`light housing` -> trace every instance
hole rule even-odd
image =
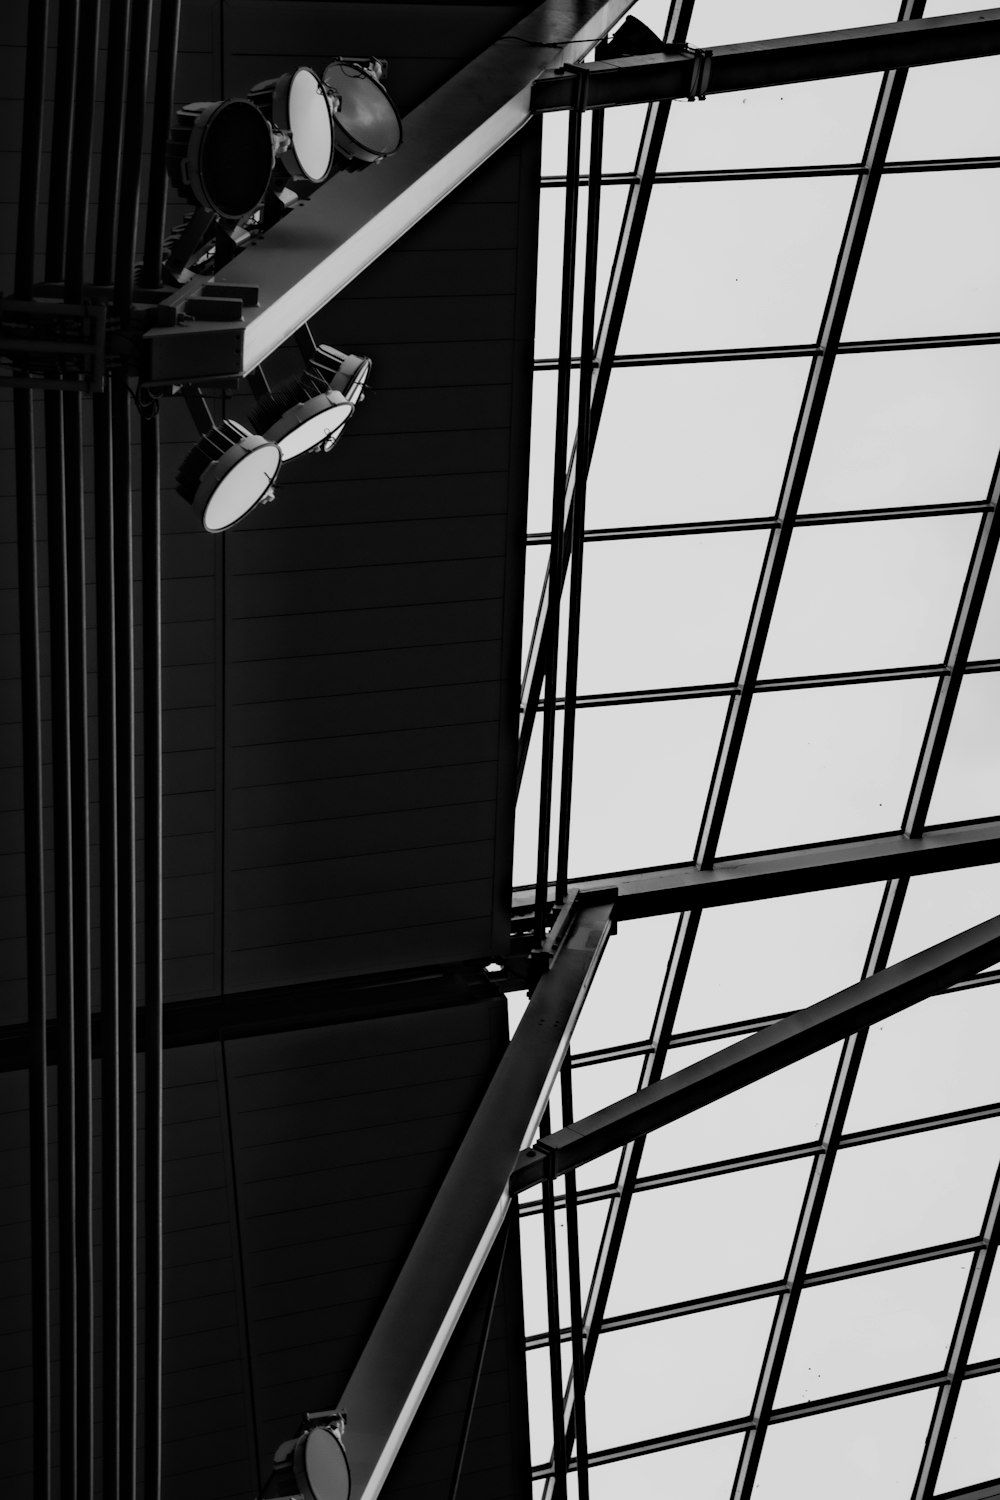
[[[333,98],[312,68],[300,67],[292,71],[254,85],[249,92],[249,99],[265,117],[278,137],[275,142],[277,166],[289,180],[320,183],[330,175],[334,161]]]
[[[346,1419],[343,1412],[331,1411],[304,1414],[302,1430],[295,1438],[280,1445],[274,1456],[274,1467],[263,1492],[267,1500],[279,1497],[296,1497],[300,1500],[351,1500],[351,1475],[343,1440]]]
[[[374,69],[346,59],[338,59],[330,63],[323,71],[323,82],[330,91],[339,97],[340,105],[333,117],[336,153],[345,159],[345,165],[358,167],[378,162],[397,150],[402,140],[402,130],[399,114],[388,93],[379,80]]]
[[[340,393],[354,404],[364,399],[365,389],[372,367],[371,358],[346,353],[324,344],[317,344],[310,355],[306,367],[306,377],[324,383],[325,389]]]
[[[273,499],[273,484],[281,465],[281,451],[276,443],[230,420],[225,420],[205,431],[181,464],[176,477],[177,492],[196,509],[205,531],[215,534],[225,531],[243,519],[257,506]]]
[[[251,428],[269,441],[278,445],[283,462],[313,451],[330,452],[335,445],[354,410],[354,404],[343,395],[325,388],[305,375],[284,382],[274,390],[261,397],[249,418]]]
[[[190,103],[177,109],[167,148],[167,167],[171,182],[184,197],[223,219],[238,220],[253,212],[263,200],[274,168],[275,148],[271,129],[263,113],[246,99],[228,99],[223,101]]]

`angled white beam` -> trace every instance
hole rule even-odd
[[[231,355],[232,375],[251,372],[387,249],[501,148],[531,118],[531,87],[547,68],[577,62],[629,9],[633,0],[544,0],[540,5],[403,119],[403,142],[395,155],[364,172],[339,174],[212,278],[196,278],[167,301],[180,307],[194,292],[209,291],[224,297],[227,287],[253,284],[259,288],[259,306],[247,310],[244,326],[229,325]],[[175,344],[189,332],[185,327],[150,331],[145,339]]]
[[[378,1495],[500,1229],[509,1204],[508,1180],[519,1153],[533,1136],[569,1045],[573,1029],[612,927],[613,891],[571,897],[545,942],[552,965],[535,986],[526,1011],[495,1072],[337,1406],[347,1412],[346,1445],[352,1472],[354,1500],[373,1500]]]

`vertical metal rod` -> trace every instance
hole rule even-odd
[[[562,903],[567,894],[573,764],[578,673],[588,464],[579,464],[569,519],[570,583],[559,822],[555,888],[555,902]],[[579,389],[577,451],[589,452],[590,387],[593,357],[604,118],[603,110],[594,110],[591,116],[591,130],[588,203],[581,324],[581,359]]]
[[[628,294],[670,108],[670,101],[663,101],[648,109],[637,161],[638,181],[630,186],[621,231],[611,271],[600,328],[597,335],[589,423],[590,450],[585,458],[588,465],[599,425]],[[518,785],[523,772],[530,738],[540,698],[549,638],[548,605],[532,640],[522,693],[522,725],[519,738]],[[694,0],[673,0],[664,38],[669,45],[685,42]],[[578,442],[565,482],[564,495],[572,495],[583,451]],[[551,598],[551,563],[542,599]]]
[[[162,816],[161,545],[159,441],[159,421],[155,413],[143,422],[141,436],[142,553],[142,624],[144,851],[145,1213],[145,1277],[144,1500],[159,1500],[161,1487],[162,1318],[162,1144],[163,1129]]]
[[[488,1302],[485,1311],[470,1386],[470,1390],[449,1491],[449,1500],[458,1500],[462,1471],[474,1414],[476,1400],[480,1384],[505,1262],[506,1248],[512,1231],[511,1227],[517,1216],[516,1203],[508,1207],[504,1222],[491,1253],[496,1258],[496,1270]]]
[[[119,1340],[120,1382],[122,1410],[119,1433],[119,1480],[123,1496],[131,1497],[136,1491],[137,1375],[136,1041],[135,778],[134,751],[134,666],[132,585],[131,438],[129,394],[124,374],[114,373],[111,382],[113,472],[112,513],[115,578],[118,884],[119,1078],[120,1159],[118,1184],[121,1294]]]
[[[125,88],[117,86],[126,76],[126,62],[131,26],[131,0],[110,0],[107,50],[105,68],[105,100],[99,169],[98,208],[95,225],[95,242],[94,281],[101,286],[112,282],[115,243],[119,209],[124,132]]]
[[[586,1417],[586,1370],[583,1335],[583,1317],[576,1171],[569,1171],[565,1179],[569,1294],[572,1361],[572,1429],[566,1432],[567,1449],[571,1451],[575,1436],[578,1500],[589,1500],[589,1458]],[[569,1126],[574,1120],[571,1061],[568,1056],[562,1067],[561,1080],[563,1126]]]
[[[179,34],[180,0],[161,0],[159,19],[152,122],[151,156],[141,284],[145,287],[158,287],[161,282],[167,194],[166,149],[174,111],[174,83]]]
[[[550,561],[549,566],[549,606],[545,682],[535,912],[537,943],[543,939],[548,909],[547,897],[558,680],[559,617],[562,582],[564,577],[563,554],[570,392],[582,115],[578,108],[569,116],[562,275],[559,359],[554,447]]]
[[[79,0],[60,0],[58,16],[50,175],[47,211],[45,273],[47,281],[63,281],[66,268],[67,209],[73,154],[72,128],[76,74],[76,58],[79,35]]]
[[[13,390],[17,509],[18,571],[24,808],[27,983],[28,989],[30,1182],[31,1204],[33,1463],[35,1500],[50,1500],[52,1479],[51,1425],[48,1417],[52,1406],[49,1196],[47,1015],[48,983],[46,955],[41,673],[37,545],[37,497],[34,445],[34,398],[30,390]]]
[[[82,298],[84,280],[91,177],[91,156],[96,89],[97,57],[101,0],[89,0],[80,34],[76,57],[76,76],[72,120],[72,142],[73,154],[68,185],[66,241],[66,301],[79,302]]]
[[[115,249],[115,308],[120,318],[127,317],[131,303],[134,284],[134,264],[137,240],[147,71],[148,67],[151,18],[151,0],[134,0],[126,63],[124,132],[119,197],[120,202]]]
[[[60,1487],[62,1500],[76,1500],[78,1453],[76,1404],[73,1398],[73,1381],[77,1363],[77,1308],[73,1237],[76,1218],[76,1099],[73,943],[73,822],[71,818],[69,646],[67,612],[67,552],[65,490],[63,462],[63,402],[58,392],[46,393],[44,400],[46,427],[46,481],[48,512],[49,596],[51,655],[52,740],[56,1015],[58,1070],[58,1162],[60,1417]]]
[[[563,1389],[557,1241],[556,1233],[553,1183],[549,1180],[543,1183],[543,1227],[548,1323],[548,1342],[551,1408],[553,1436],[554,1492],[555,1500],[567,1500],[567,1449],[563,1411]],[[547,1105],[540,1124],[541,1133],[546,1134],[550,1128],[551,1114]]]
[[[44,128],[45,66],[48,43],[49,17],[49,0],[33,0],[27,11],[27,31],[24,66],[25,70],[17,230],[15,248],[14,291],[18,298],[30,298],[35,282],[35,263],[38,206],[41,199],[41,159]]]
[[[120,1146],[119,1093],[118,854],[115,592],[117,583],[112,515],[113,475],[112,421],[109,396],[100,394],[93,397],[96,586],[97,591],[98,724],[100,835],[100,989],[102,1117],[102,1304],[103,1370],[102,1416],[103,1494],[106,1500],[116,1500],[120,1493],[118,1482],[118,1452],[121,1405],[119,1351],[120,1289],[118,1181]]]
[[[81,395],[75,392],[63,394],[67,559],[67,611],[69,654],[70,755],[73,907],[72,942],[74,1025],[74,1052],[76,1071],[76,1172],[75,1269],[77,1281],[77,1361],[75,1373],[78,1434],[78,1493],[84,1500],[93,1494],[94,1338],[93,1249],[93,1158],[91,1031],[91,914],[86,555]]]

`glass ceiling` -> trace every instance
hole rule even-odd
[[[868,75],[671,106],[588,470],[576,692],[566,674],[569,588],[562,592],[548,880],[556,880],[563,726],[575,710],[568,882],[600,874],[1000,816],[1000,572],[975,591],[993,554],[1000,434],[1000,57],[917,69],[885,109],[890,80]],[[541,1187],[520,1198],[534,1496],[556,1496],[551,1368],[558,1358],[571,1459],[566,1494],[632,1500],[924,1500],[1000,1480],[1000,1275],[993,1265],[1000,1194],[1000,972],[990,971],[561,1179],[547,1215]],[[989,866],[624,922],[608,946],[574,1035],[571,1060],[549,1106],[554,1129],[999,911],[1000,867]],[[535,890],[543,729],[529,692],[548,600],[568,130],[566,116],[545,115],[524,650],[527,755],[518,806],[514,885]],[[695,0],[684,37],[684,4],[641,0],[633,12],[661,35],[701,47],[898,19],[897,0]],[[597,326],[615,281],[612,267],[657,105],[606,111],[599,206]],[[569,1308],[578,1276],[586,1360],[587,1479],[577,1474]],[[576,433],[587,188],[580,193],[569,447]],[[877,190],[855,277],[838,299],[855,195]],[[929,729],[949,679],[962,681],[941,756]],[[969,7],[928,2],[901,13],[930,16]],[[957,1346],[981,1299],[966,1365]],[[805,421],[818,420],[812,454],[801,455]],[[953,1420],[941,1422],[947,1390],[959,1387]]]

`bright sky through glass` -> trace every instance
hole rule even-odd
[[[670,113],[588,476],[569,880],[693,860],[759,584],[785,510],[791,530],[728,800],[720,807],[720,857],[901,830],[942,685],[955,667],[955,617],[964,617],[992,512],[1000,428],[1000,159],[1000,58],[916,69],[906,82],[811,456],[792,493],[788,465],[882,79],[873,75],[675,104]],[[922,1500],[1000,1476],[1000,1271],[990,1272],[983,1226],[996,1217],[1000,1152],[1000,1008],[993,970],[670,1126],[578,1172],[581,1289],[594,1360],[586,1394],[592,1500],[800,1500],[805,1473],[811,1500]],[[870,884],[622,924],[606,950],[572,1041],[572,1093],[576,1117],[730,1046],[734,1040],[1000,911],[1000,866],[911,878],[881,954],[871,949],[886,889]],[[567,121],[545,117],[524,653],[547,601]],[[1000,571],[989,577],[939,767],[928,783],[930,825],[1000,816]],[[861,0],[695,0],[687,40],[703,46],[896,20],[898,5]],[[541,1191],[520,1202],[535,1497],[554,1495]],[[607,112],[597,285],[600,316],[646,115],[638,108]],[[985,1300],[936,1486],[914,1491],[957,1325],[978,1285]],[[531,739],[518,807],[514,885],[534,885],[541,772],[540,718]],[[564,1182],[556,1183],[562,1376],[569,1382],[569,1242]],[[566,677],[560,665],[553,817],[556,826]],[[773,1410],[759,1411],[761,1369],[779,1353]],[[641,0],[633,13],[663,35],[668,0]],[[792,1317],[783,1360],[773,1330]],[[968,7],[928,2],[927,16]],[[579,274],[573,357],[579,356]]]

